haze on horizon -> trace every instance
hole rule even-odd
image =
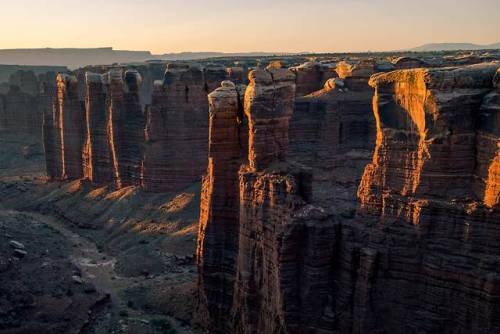
[[[304,52],[381,51],[409,48],[428,43],[451,42],[468,42],[480,44],[500,43],[500,21],[498,15],[500,4],[499,0],[421,0],[417,2],[394,0],[246,0],[142,0],[61,0],[19,0],[2,3],[0,49],[52,47],[56,48],[112,46],[116,49],[137,50],[149,50],[156,54],[187,51],[209,51],[232,52],[256,51],[279,52]]]

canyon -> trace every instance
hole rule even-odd
[[[119,333],[161,333],[158,322],[179,333],[500,333],[500,55],[474,52],[370,54],[262,57],[226,57],[195,61],[94,65],[66,71],[46,69],[41,73],[25,70],[12,73],[0,95],[0,123],[6,167],[0,170],[0,245],[7,245],[0,255],[0,281],[27,298],[0,291],[0,331],[25,332],[30,330],[95,333],[112,329]],[[29,281],[27,273],[62,277],[57,286],[44,283],[38,291]],[[40,237],[38,249],[47,248],[54,271],[36,265],[47,255],[28,246],[37,233]],[[16,237],[29,248],[26,256],[10,255],[8,243]],[[57,300],[76,306],[65,309],[76,320],[69,323],[55,304]],[[87,266],[84,258],[91,258],[97,265]],[[16,274],[24,284],[11,283]],[[22,224],[29,227],[22,237]],[[46,314],[39,310],[50,304]]]

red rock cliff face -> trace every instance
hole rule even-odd
[[[476,192],[476,196],[483,199],[484,204],[490,208],[494,208],[498,206],[500,202],[500,144],[499,140],[500,136],[500,69],[498,69],[494,79],[495,91],[491,92],[483,99],[483,103],[481,107],[481,115],[476,142],[477,153],[475,178]]]
[[[83,152],[85,140],[85,113],[82,101],[80,101],[78,91],[78,83],[76,77],[59,73],[57,77],[57,94],[55,102],[55,108],[57,109],[55,113],[56,127],[60,131],[60,135],[56,137],[61,142],[56,145],[60,147],[61,155],[61,161],[63,174],[63,178],[74,179],[78,179],[83,177]]]
[[[319,63],[313,62],[309,62],[299,66],[291,68],[296,76],[296,96],[299,97],[304,96],[322,89],[327,80],[338,76],[334,69]]]
[[[172,64],[166,69],[164,81],[155,84],[152,102],[147,115],[145,156],[144,157],[144,188],[148,191],[177,191],[199,180],[206,169],[206,159],[208,148],[208,116],[207,85],[203,69],[196,67],[191,67],[187,65]]]
[[[455,69],[409,70],[377,75],[370,82],[375,89],[373,102],[375,121],[370,125],[368,85],[361,80],[369,70],[342,75],[344,80],[329,81],[323,90],[295,101],[295,114],[288,123],[283,121],[284,115],[292,115],[289,107],[273,108],[279,95],[279,106],[293,106],[293,81],[275,82],[259,70],[251,74],[245,102],[249,125],[249,163],[240,169],[239,194],[239,231],[237,245],[237,257],[233,289],[229,283],[233,277],[230,261],[217,259],[216,254],[227,256],[220,244],[235,232],[224,234],[218,222],[225,221],[212,212],[211,200],[224,201],[210,193],[223,194],[216,179],[204,184],[203,219],[199,250],[201,311],[205,311],[205,323],[212,332],[231,333],[494,333],[500,330],[498,223],[500,219],[498,199],[498,76],[493,80],[499,64],[490,64]],[[374,143],[375,149],[370,160],[370,150]],[[293,136],[283,135],[289,128]]]
[[[343,80],[330,79],[322,90],[296,100],[294,113],[290,125],[290,160],[300,163],[312,169],[312,179],[311,200],[325,207],[335,207],[337,212],[341,210],[348,215],[353,215],[357,205],[356,194],[357,188],[365,167],[372,158],[375,138],[375,121],[372,110],[372,91],[367,89],[348,89],[344,86],[349,85],[350,77]]]
[[[238,173],[240,166],[246,157],[242,141],[242,132],[248,130],[241,121],[240,117],[242,112],[239,93],[235,85],[228,81],[223,81],[221,87],[208,95],[210,118],[208,165],[207,173],[203,181],[198,244],[198,257],[200,296],[200,312],[206,323],[211,323],[210,327],[223,331],[230,330],[230,316],[236,272],[236,263],[238,251],[239,216],[239,186]]]
[[[102,75],[88,72],[86,74],[86,94],[85,92],[86,118],[87,123],[86,130],[86,151],[87,159],[85,169],[85,177],[93,183],[98,185],[111,183],[113,179],[113,174],[110,148],[108,140],[107,123],[106,96],[107,98],[106,89]]]
[[[257,70],[250,72],[249,76],[250,84],[246,90],[244,103],[245,113],[249,121],[249,163],[251,168],[260,170],[265,168],[272,163],[279,161],[285,161],[287,156],[289,140],[288,135],[289,122],[293,112],[293,108],[295,89],[295,76],[291,71],[281,68],[269,68],[265,70]]]
[[[63,173],[62,168],[62,157],[61,142],[59,124],[59,119],[57,111],[58,108],[55,107],[55,99],[57,92],[57,87],[54,81],[47,81],[42,84],[40,98],[40,108],[43,115],[43,140],[46,165],[46,172],[49,179],[57,179],[62,178]]]
[[[108,140],[110,149],[113,172],[115,183],[118,188],[135,185],[140,185],[142,182],[142,167],[144,134],[144,126],[145,122],[139,97],[139,90],[141,83],[141,78],[138,72],[134,70],[126,71],[124,75],[121,69],[113,69],[107,74],[108,78],[107,114]]]
[[[295,79],[289,70],[272,68],[265,71],[271,75],[271,80],[261,80],[265,75],[262,70],[250,73],[250,85],[245,96],[245,110],[249,120],[249,165],[240,169],[240,226],[237,271],[234,295],[232,331],[238,333],[276,333],[280,332],[301,333],[318,331],[331,325],[333,319],[328,306],[332,300],[329,290],[332,284],[331,273],[331,255],[334,251],[335,229],[326,211],[311,203],[311,169],[294,163],[288,153],[289,143],[288,138],[289,122],[293,112],[295,91]],[[274,138],[277,132],[281,140],[275,140],[279,145],[256,145]],[[273,130],[266,127],[273,125]],[[281,107],[271,107],[277,104]]]
[[[481,117],[491,117],[491,106],[495,104],[492,80],[498,65],[480,65],[455,69],[399,71],[373,77],[371,83],[375,88],[374,109],[377,122],[377,139],[373,162],[367,168],[359,189],[361,208],[357,219],[363,224],[353,224],[355,237],[368,255],[366,264],[360,256],[358,274],[354,289],[353,329],[362,332],[381,330],[392,332],[492,333],[500,331],[499,300],[498,239],[500,235],[496,226],[500,220],[498,207],[488,194],[488,189],[495,189],[496,163],[499,139],[494,122],[478,126]]]

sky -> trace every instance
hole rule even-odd
[[[500,0],[279,0],[40,0],[2,0],[0,19],[0,49],[16,48],[63,47],[98,47],[111,46],[116,49],[139,50],[149,50],[156,54],[187,51],[211,51],[232,52],[255,51],[282,52],[315,52],[372,51],[395,50],[413,47],[428,43],[447,42],[469,42],[481,44],[500,43]]]

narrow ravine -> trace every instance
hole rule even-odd
[[[125,300],[120,292],[128,288],[140,286],[142,278],[120,276],[115,270],[117,259],[101,250],[94,242],[69,229],[66,223],[54,217],[33,212],[22,212],[37,222],[45,224],[65,237],[73,246],[73,253],[69,255],[72,263],[79,268],[81,275],[74,275],[75,284],[91,283],[99,291],[109,296],[109,303],[104,307],[99,308],[98,314],[91,314],[92,321],[90,327],[85,329],[84,333],[177,333],[187,334],[196,333],[189,327],[170,316],[159,314],[151,314],[129,307],[129,301]],[[157,278],[159,282],[168,280],[169,275]]]

